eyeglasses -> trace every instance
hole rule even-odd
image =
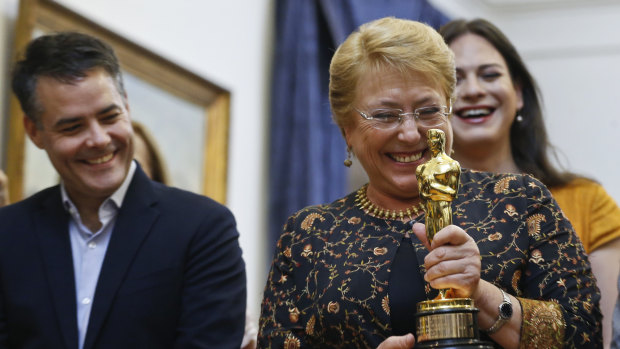
[[[397,127],[402,124],[407,116],[413,117],[417,124],[422,127],[427,128],[439,126],[446,122],[450,114],[451,116],[451,107],[441,106],[428,106],[415,109],[413,112],[405,113],[400,109],[386,108],[376,109],[366,113],[354,108],[363,118],[369,121],[371,126],[378,129],[392,129]]]

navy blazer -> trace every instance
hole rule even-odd
[[[245,267],[241,255],[235,221],[229,210],[209,198],[159,184],[150,180],[138,166],[118,214],[97,284],[84,345],[84,349],[189,348],[239,348],[243,337],[246,301]],[[57,348],[78,349],[75,281],[68,228],[70,216],[62,206],[60,188],[56,186],[44,190],[23,201],[0,209],[0,348]]]

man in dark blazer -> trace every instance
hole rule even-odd
[[[127,100],[117,59],[109,45],[89,36],[73,32],[40,37],[30,43],[24,57],[13,69],[12,84],[24,112],[24,127],[34,144],[45,150],[61,178],[61,184],[42,191],[20,202],[0,209],[0,348],[111,348],[239,348],[243,336],[246,299],[245,271],[234,218],[226,208],[208,198],[152,182],[133,159],[132,131]]]

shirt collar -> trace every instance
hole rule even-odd
[[[108,198],[102,203],[102,207],[107,206],[109,202],[113,202],[117,208],[120,208],[127,192],[130,183],[135,173],[137,167],[135,161],[136,160],[132,160],[127,175],[124,180],[120,187]],[[60,186],[63,205],[68,212],[73,213],[72,211],[75,210],[75,206],[67,194],[65,186],[62,180]]]

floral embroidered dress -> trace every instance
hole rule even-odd
[[[404,234],[411,230],[411,225],[402,221],[376,218],[357,207],[354,193],[332,203],[305,208],[289,218],[279,241],[263,297],[258,344],[258,348],[374,348],[391,335],[389,285],[390,266]],[[521,348],[595,348],[601,346],[599,294],[581,243],[544,185],[530,176],[499,174],[463,170],[458,196],[453,203],[453,224],[461,227],[477,242],[482,259],[481,277],[519,298],[522,309]],[[423,260],[428,251],[411,233],[418,263],[411,268],[424,275]],[[429,299],[436,295],[436,291],[425,284],[420,284]]]

